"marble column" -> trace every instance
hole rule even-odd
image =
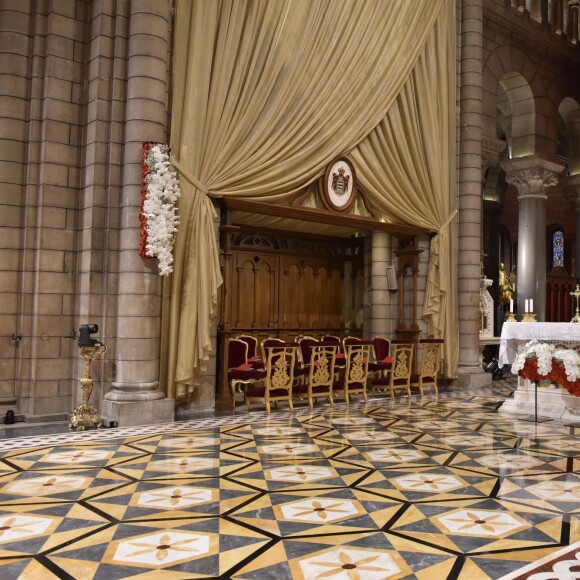
[[[122,233],[120,237],[117,346],[115,355],[116,379],[112,384],[113,390],[106,395],[102,410],[103,414],[117,420],[120,426],[168,421],[173,419],[174,405],[159,389],[160,299],[161,286],[155,260],[135,260],[139,245],[139,223],[141,180],[141,148],[144,141],[165,142],[167,133],[167,107],[170,4],[167,0],[152,2],[148,0],[133,0],[130,7],[130,34],[128,47],[126,115],[121,220]]]
[[[482,123],[482,20],[482,0],[463,0],[461,4],[461,40],[459,108],[460,113],[458,121],[460,142],[458,160],[459,215],[458,219],[459,239],[458,259],[459,361],[457,384],[461,386],[481,386],[491,383],[491,375],[483,373],[479,358],[479,335],[480,313],[479,309],[482,199],[481,189]]]
[[[548,188],[556,185],[559,175],[564,167],[559,164],[544,160],[535,155],[502,161],[502,167],[506,173],[506,181],[517,188],[519,205],[518,238],[518,260],[517,313],[525,313],[524,303],[525,299],[534,299],[534,311],[539,322],[545,321],[546,299],[546,204]]]
[[[374,231],[372,234],[371,263],[371,298],[372,306],[371,329],[371,335],[391,338],[391,302],[386,273],[387,266],[391,264],[391,236],[384,232]]]

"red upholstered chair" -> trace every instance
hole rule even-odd
[[[310,361],[312,354],[312,347],[320,342],[318,340],[310,336],[302,336],[298,338],[297,343],[299,347],[298,352],[298,363],[295,370],[295,375],[304,383],[307,376],[308,376],[310,365]]]
[[[341,341],[339,337],[334,335],[324,335],[321,339],[321,341],[330,343],[335,344],[337,344],[340,348],[341,344]]]
[[[363,342],[361,338],[353,336],[345,336],[342,341],[342,353],[337,354],[337,365],[343,367],[346,363],[346,347],[349,345],[359,344],[359,343]]]
[[[262,358],[265,366],[267,359],[267,355],[266,348],[274,346],[284,346],[285,342],[281,339],[272,337],[267,338],[262,340],[261,345],[261,352]]]
[[[376,389],[383,389],[389,387],[391,398],[394,394],[397,389],[404,389],[410,397],[411,393],[410,386],[414,353],[416,344],[415,340],[409,339],[392,340],[392,366],[388,377],[381,377],[372,381],[373,392]]]
[[[382,337],[373,337],[373,342],[374,362],[369,364],[369,372],[375,373],[376,376],[386,376],[392,365],[392,358],[390,355],[390,340]]]
[[[307,383],[295,386],[293,392],[300,397],[307,396],[311,410],[313,408],[314,400],[319,397],[327,398],[331,406],[333,405],[333,385],[335,381],[335,364],[338,345],[327,342],[318,342],[310,346],[308,374]]]
[[[413,375],[411,379],[411,387],[418,387],[422,397],[424,386],[433,386],[436,395],[438,392],[438,386],[437,382],[440,365],[440,352],[444,339],[423,339],[419,341],[421,348],[421,357],[420,370],[418,375]]]
[[[270,402],[276,403],[283,400],[287,401],[291,411],[293,410],[292,400],[294,376],[294,370],[298,347],[296,346],[272,346],[266,348],[266,365],[264,382],[263,386],[254,386],[246,388],[245,397],[248,410],[250,410],[251,402],[258,401],[265,405],[267,413],[270,413]]]
[[[357,344],[345,344],[346,363],[343,377],[334,383],[333,388],[334,393],[343,392],[346,403],[349,404],[349,398],[352,394],[361,393],[366,403],[367,400],[366,387],[368,376],[368,365],[371,357],[373,342],[369,341],[358,340]]]
[[[229,339],[227,344],[228,376],[228,382],[235,406],[235,400],[236,388],[240,385],[246,385],[254,383],[263,379],[266,374],[264,370],[256,369],[247,361],[248,344],[242,340],[238,339]]]
[[[236,337],[237,339],[242,340],[248,344],[248,351],[247,362],[252,364],[254,368],[264,368],[264,363],[259,354],[258,349],[258,339],[251,335],[243,334]]]

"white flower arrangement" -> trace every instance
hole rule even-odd
[[[512,364],[511,372],[516,375],[523,369],[526,359],[531,358],[537,359],[537,369],[539,374],[546,376],[550,374],[552,367],[552,359],[555,359],[561,363],[565,370],[567,379],[571,382],[577,381],[580,377],[580,355],[574,350],[570,349],[558,348],[553,344],[538,341],[534,339],[528,342],[523,348],[519,350]]]
[[[146,190],[142,210],[145,219],[146,245],[145,255],[158,258],[159,276],[169,275],[173,270],[173,257],[172,250],[178,224],[176,202],[181,195],[177,175],[172,166],[169,155],[169,146],[164,144],[153,144],[146,157],[145,163],[148,170],[145,180]]]

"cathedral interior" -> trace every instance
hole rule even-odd
[[[536,382],[535,418],[521,402],[522,379],[497,363],[504,321],[528,316],[541,323],[569,323],[578,312],[580,293],[580,0],[266,0],[2,0],[0,8],[0,419],[0,571],[3,578],[191,578],[372,580],[387,578],[510,579],[571,578],[580,565],[579,409],[537,420],[537,395],[552,396]]]

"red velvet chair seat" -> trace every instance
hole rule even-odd
[[[373,380],[373,386],[383,386],[388,387],[390,384],[390,378],[388,377],[382,377]]]
[[[254,369],[250,369],[245,370],[233,369],[228,372],[228,378],[231,380],[237,380],[241,381],[248,380],[261,380],[266,376],[266,372],[264,370]]]
[[[408,383],[407,379],[403,378],[399,379],[394,379],[392,384],[394,385],[392,386],[403,386],[407,384]]]
[[[265,397],[265,387],[253,387],[246,389],[247,396],[252,397]],[[271,389],[270,392],[270,397],[285,397],[289,392],[285,389]]]
[[[248,362],[252,364],[252,366],[256,369],[264,369],[265,367],[264,361],[258,356],[257,355],[248,359]]]
[[[364,384],[360,382],[354,382],[349,384],[349,390],[355,390],[362,389],[366,388],[366,385],[362,385]],[[333,384],[333,389],[339,391],[343,389],[343,382],[341,381],[335,381]]]
[[[434,377],[429,376],[425,376],[424,378],[423,376],[423,384],[431,384],[435,382]],[[420,375],[416,374],[411,376],[411,383],[414,384],[418,384]]]

